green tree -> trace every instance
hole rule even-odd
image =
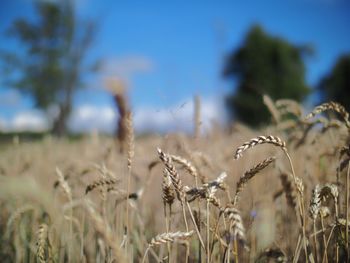
[[[83,22],[77,20],[74,8],[74,1],[66,0],[60,1],[39,1],[35,2],[35,8],[38,20],[32,21],[27,18],[20,18],[15,20],[7,32],[8,36],[17,40],[22,47],[15,52],[8,50],[1,52],[3,73],[4,78],[7,84],[31,95],[35,102],[37,107],[46,110],[52,105],[58,106],[58,114],[53,121],[53,132],[60,136],[66,132],[66,121],[71,111],[74,92],[83,85],[83,73],[88,67],[86,61],[86,54],[94,38],[96,30],[95,23],[89,21]]]
[[[262,100],[262,95],[267,94],[273,99],[287,98],[302,101],[308,93],[309,89],[305,82],[305,69],[303,61],[303,56],[312,52],[311,48],[306,46],[295,46],[280,38],[271,36],[266,33],[258,26],[254,26],[248,33],[242,46],[230,54],[225,64],[224,73],[224,77],[233,77],[237,82],[237,89],[235,93],[227,97],[227,106],[231,114],[231,116],[252,126],[256,126],[268,121],[270,116]]]
[[[325,76],[319,83],[318,87],[321,92],[324,101],[333,100],[342,104],[349,112],[350,108],[350,54],[345,54],[340,57],[328,75]]]

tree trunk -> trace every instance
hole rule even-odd
[[[61,137],[67,134],[67,129],[66,122],[68,118],[71,111],[71,107],[70,103],[65,103],[65,105],[61,105],[59,114],[53,125],[52,132],[55,136],[60,137]]]

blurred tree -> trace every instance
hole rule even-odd
[[[263,103],[262,96],[267,93],[272,99],[288,98],[300,101],[308,94],[309,90],[305,82],[305,70],[303,62],[303,56],[312,53],[312,49],[307,46],[303,46],[297,47],[280,38],[270,36],[263,31],[259,26],[254,26],[248,33],[244,42],[240,48],[229,55],[224,70],[224,77],[234,77],[238,84],[235,94],[228,96],[226,102],[232,118],[234,116],[239,120],[253,126],[259,125],[269,120],[270,116],[266,108]]]
[[[35,102],[37,107],[46,110],[53,105],[58,106],[57,111],[57,115],[53,120],[53,132],[57,135],[63,135],[66,131],[66,121],[71,111],[72,99],[75,90],[82,86],[83,75],[82,72],[87,69],[92,70],[97,68],[93,66],[89,67],[85,66],[86,54],[95,36],[96,28],[95,23],[90,21],[82,22],[78,22],[76,16],[74,8],[74,1],[66,0],[60,1],[36,1],[35,6],[38,16],[38,20],[33,22],[28,18],[20,18],[15,20],[7,32],[9,36],[19,41],[21,45],[21,49],[17,48],[15,52],[7,50],[1,52],[3,75],[7,84],[31,95]]]
[[[350,54],[346,54],[341,56],[337,61],[335,65],[329,74],[322,79],[319,84],[318,87],[321,92],[324,101],[333,100],[340,103],[350,112]]]

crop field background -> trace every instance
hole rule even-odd
[[[310,263],[350,263],[349,219],[350,179],[350,0],[185,1],[43,0],[1,0],[0,5],[0,263],[271,263],[275,262]]]
[[[348,220],[346,199],[349,180],[348,115],[339,104],[325,104],[314,112],[326,111],[331,113],[329,118],[320,117],[305,119],[300,107],[294,102],[282,101],[279,108],[270,103],[277,122],[261,130],[252,130],[242,125],[235,125],[229,130],[215,130],[204,136],[192,136],[180,134],[170,134],[163,136],[132,137],[132,119],[128,119],[128,135],[125,140],[126,150],[121,154],[118,142],[110,138],[93,135],[74,141],[47,136],[40,141],[22,142],[19,137],[2,148],[0,163],[0,196],[1,216],[0,225],[1,241],[0,262],[155,262],[249,262],[344,262],[348,249],[348,232],[344,230]],[[295,118],[283,121],[284,113],[293,114]]]

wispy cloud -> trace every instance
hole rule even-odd
[[[194,123],[193,117],[194,115],[194,104],[192,98],[186,102],[167,108],[157,110],[151,107],[141,108],[135,110],[134,118],[135,128],[138,132],[166,132],[173,131],[192,132]],[[203,132],[207,132],[211,129],[212,123],[214,120],[222,124],[225,120],[224,110],[219,100],[215,99],[204,99],[201,104],[201,129]]]
[[[34,110],[28,110],[30,111],[26,111],[20,112],[16,114],[10,119],[0,119],[0,130],[6,132],[21,132],[25,131],[38,132],[42,132],[48,130],[50,126],[49,122],[44,113],[40,111]]]
[[[90,132],[95,130],[106,133],[111,133],[115,130],[116,124],[117,114],[115,110],[112,106],[104,106],[86,105],[82,105],[74,109],[68,121],[68,126],[71,131],[77,133],[86,132]]]
[[[193,119],[194,113],[194,104],[192,98],[185,102],[177,104],[171,107],[163,108],[159,109],[151,107],[139,107],[135,109],[133,117],[135,130],[140,133],[147,132],[158,132],[162,133],[171,132],[192,132],[194,123]],[[82,133],[94,131],[111,134],[115,131],[117,123],[118,113],[113,105],[105,105],[101,106],[90,104],[86,104],[75,107],[68,121],[68,128],[75,133]],[[39,132],[47,130],[51,127],[47,117],[43,112],[31,110],[18,113],[12,119],[0,119],[0,130],[5,131],[28,131]],[[225,120],[225,113],[220,99],[203,99],[201,105],[201,129],[204,133],[210,131],[213,120],[222,124]]]

